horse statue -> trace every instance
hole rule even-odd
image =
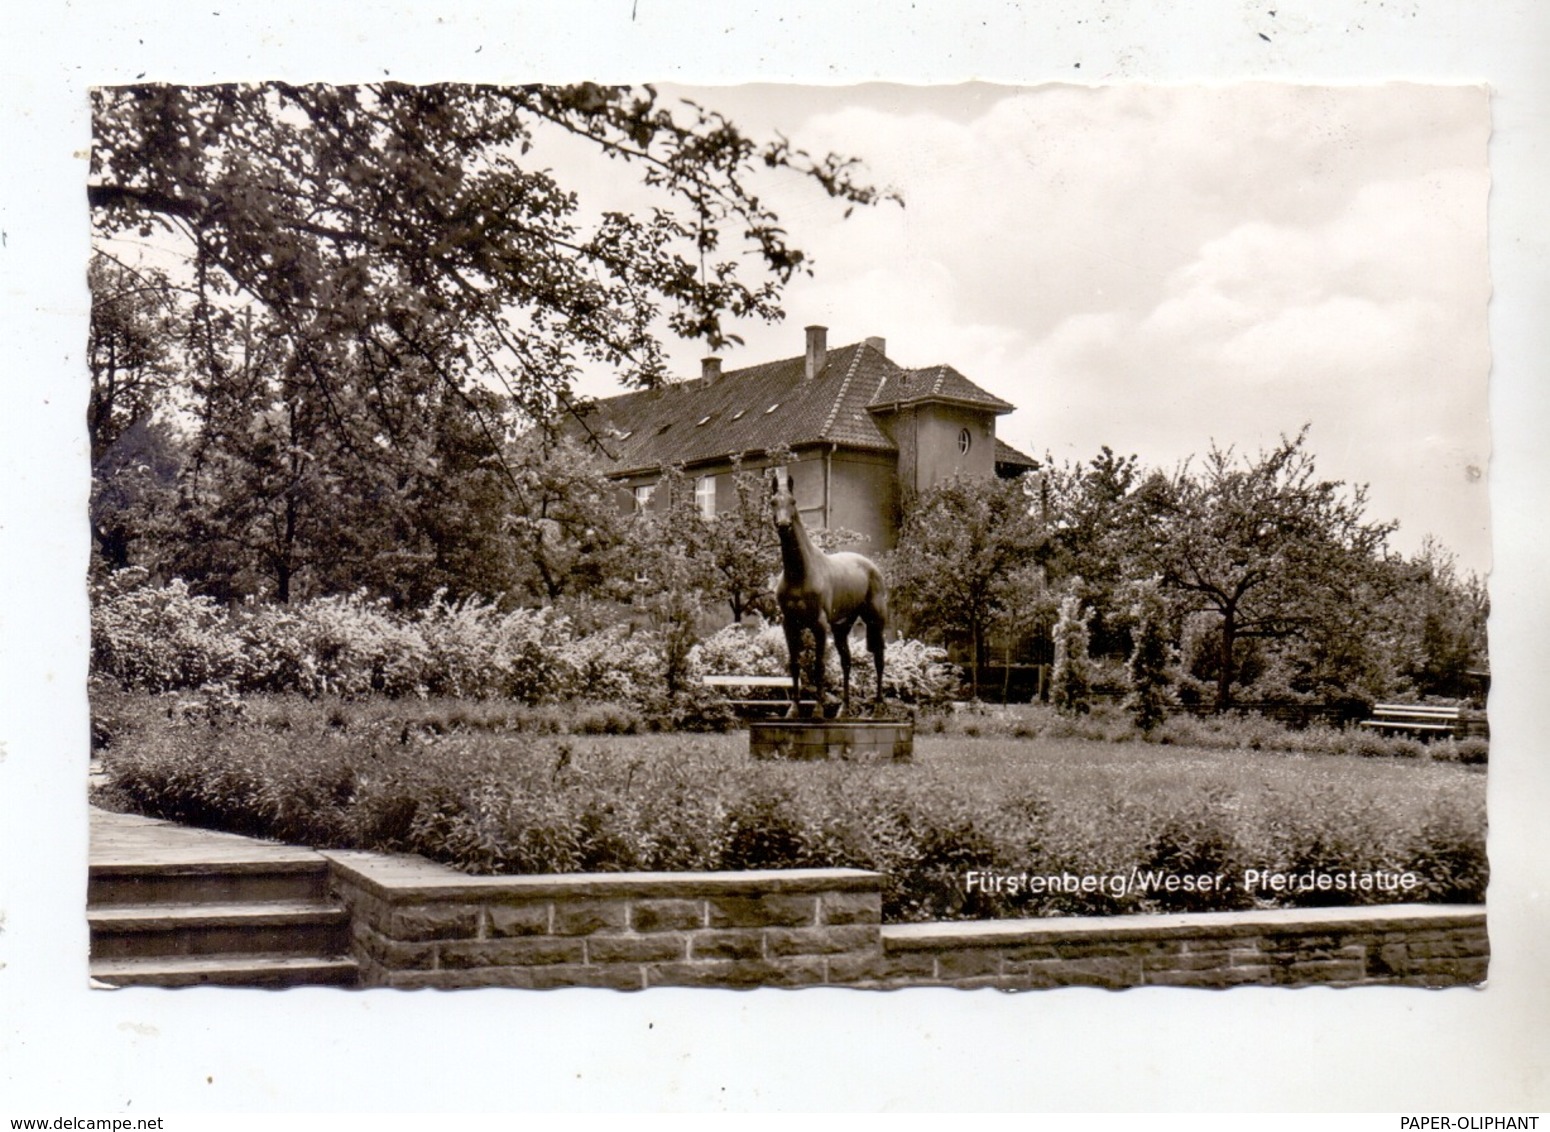
[[[791,477],[778,474],[772,478],[772,513],[781,548],[782,572],[774,586],[789,653],[792,704],[786,716],[796,718],[800,713],[802,631],[809,630],[813,635],[815,650],[813,682],[816,690],[816,717],[823,718],[825,642],[830,633],[840,659],[843,678],[841,718],[849,714],[851,656],[848,636],[858,617],[866,626],[867,647],[873,658],[876,676],[873,714],[882,707],[887,592],[879,569],[869,558],[853,552],[823,553],[814,546],[799,517]]]

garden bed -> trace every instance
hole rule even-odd
[[[1267,730],[1251,746],[1211,746],[1062,736],[1047,713],[1025,712],[1014,726],[997,717],[922,727],[913,766],[777,765],[749,761],[743,735],[552,733],[607,713],[601,708],[534,714],[483,702],[307,701],[299,697],[251,697],[227,703],[98,691],[93,712],[109,782],[101,801],[153,816],[318,847],[410,852],[477,874],[734,870],[849,866],[886,874],[883,915],[890,922],[1389,902],[1479,903],[1486,886],[1484,775],[1479,767],[1432,757],[1379,758],[1284,749]],[[1231,883],[1203,891],[990,891],[967,883],[968,873],[1041,876],[1222,875],[1235,880],[1247,871],[1413,874],[1416,885],[1403,891],[1309,889],[1272,894]]]

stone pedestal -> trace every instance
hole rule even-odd
[[[754,759],[825,760],[868,762],[909,762],[913,754],[913,721],[860,719],[838,720],[795,719],[751,722],[749,732],[750,753]]]

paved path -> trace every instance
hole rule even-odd
[[[319,860],[319,855],[310,850],[233,834],[198,829],[140,816],[108,812],[93,806],[90,810],[90,837],[89,860],[92,865],[202,864],[244,862],[282,862]]]

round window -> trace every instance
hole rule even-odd
[[[958,438],[958,445],[960,454],[966,455],[970,450],[972,442],[972,436],[969,428],[964,428],[960,430]]]

